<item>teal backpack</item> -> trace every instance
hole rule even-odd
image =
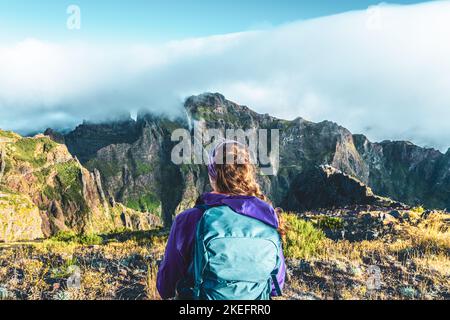
[[[273,283],[278,295],[282,295],[276,277],[280,264],[279,252],[281,245],[279,233],[275,228],[256,219],[237,213],[227,206],[203,207],[204,213],[197,227],[194,249],[193,262],[191,266],[191,272],[193,276],[193,298],[199,300],[270,300]]]

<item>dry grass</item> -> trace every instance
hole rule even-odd
[[[131,234],[127,236],[134,239],[118,242],[109,240],[101,245],[88,245],[79,243],[50,240],[38,243],[0,247],[0,287],[8,292],[8,299],[49,299],[72,300],[125,299],[157,299],[158,295],[155,287],[157,269],[156,258],[163,254],[165,244],[167,237],[164,233],[157,232],[153,234]],[[73,266],[80,268],[80,288],[72,288],[67,285],[67,280],[73,273]]]
[[[287,286],[288,298],[293,298],[311,295],[321,299],[450,299],[450,232],[448,222],[450,216],[446,213],[437,213],[426,219],[421,219],[413,212],[410,221],[399,223],[395,227],[397,235],[389,240],[381,239],[357,242],[342,241],[322,240],[314,256],[300,260],[296,259],[289,259],[292,273]],[[368,270],[370,266],[378,266],[381,271],[381,286],[379,290],[367,291]],[[302,264],[308,266],[306,271]]]
[[[410,220],[396,223],[393,236],[369,241],[351,242],[346,240],[334,241],[324,237],[320,230],[316,230],[314,225],[301,221],[294,215],[285,215],[284,246],[289,268],[284,299],[450,299],[450,234],[448,222],[449,214],[436,213],[426,219],[421,219],[419,214],[412,212]],[[167,239],[165,232],[153,231],[152,232],[130,233],[125,232],[102,236],[102,244],[90,244],[80,240],[66,242],[52,239],[43,242],[0,246],[0,299],[138,299],[160,299],[156,289],[157,260],[163,253]],[[381,287],[375,291],[367,287],[370,266],[378,266],[381,271]],[[67,283],[73,264],[81,269],[81,288],[68,288]],[[92,237],[96,243],[99,237]]]

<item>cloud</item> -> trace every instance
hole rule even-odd
[[[0,127],[23,132],[42,129],[48,126],[70,127],[85,119],[100,119],[117,113],[145,108],[155,112],[178,113],[184,97],[206,91],[220,92],[239,103],[248,105],[259,112],[290,119],[300,116],[313,121],[332,120],[348,128],[355,133],[363,133],[373,140],[402,139],[444,150],[450,146],[450,40],[450,1],[439,1],[410,6],[379,5],[364,11],[358,11],[288,24],[262,31],[255,31],[165,43],[161,45],[139,44],[128,46],[113,44],[108,46],[85,43],[49,43],[33,39],[7,46],[0,46]]]

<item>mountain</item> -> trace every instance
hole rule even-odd
[[[372,143],[364,135],[354,135],[348,130],[330,121],[316,123],[300,118],[290,121],[256,113],[249,108],[230,101],[220,94],[208,93],[188,98],[185,103],[186,113],[175,119],[143,113],[139,114],[136,121],[128,118],[100,124],[84,123],[68,134],[60,135],[53,132],[54,139],[65,142],[69,150],[90,171],[98,170],[107,196],[136,210],[154,212],[162,217],[166,225],[170,225],[173,215],[193,205],[197,196],[209,188],[206,167],[201,165],[174,165],[170,160],[171,150],[176,143],[170,140],[171,132],[177,128],[192,129],[197,122],[204,121],[206,128],[231,129],[280,129],[280,167],[276,175],[259,177],[263,188],[275,205],[293,210],[292,203],[296,203],[297,209],[311,207],[306,204],[309,200],[302,196],[302,186],[315,183],[313,178],[318,176],[307,174],[322,166],[328,165],[342,172],[347,179],[355,179],[371,188],[372,193],[412,205],[421,204],[433,208],[450,208],[450,151],[445,154],[433,149],[422,148],[405,141],[384,141],[380,143]],[[313,206],[329,206],[329,202],[319,203]],[[317,192],[326,193],[328,189],[316,188]]]
[[[403,207],[403,204],[392,200],[375,195],[370,188],[355,178],[348,175],[330,166],[325,165],[306,170],[299,174],[292,182],[288,192],[282,205],[286,210],[295,212],[313,210],[319,208],[343,208],[356,205],[367,205],[386,208]]]
[[[82,233],[95,233],[108,231],[126,227],[133,229],[148,229],[158,223],[157,218],[149,213],[144,213],[132,210],[118,203],[108,201],[103,190],[99,171],[94,169],[90,172],[81,165],[79,161],[70,154],[66,146],[55,142],[43,134],[28,138],[22,137],[14,133],[0,130],[0,241],[32,240],[51,236],[61,231],[72,231]]]

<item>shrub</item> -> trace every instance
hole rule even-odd
[[[51,240],[65,242],[70,242],[74,240],[76,236],[76,235],[74,232],[70,231],[61,231],[51,238]]]
[[[319,228],[323,230],[325,230],[329,229],[334,231],[343,229],[344,227],[344,223],[342,218],[336,217],[324,216],[320,216],[317,220],[315,225]]]
[[[284,236],[283,237],[284,253],[287,258],[298,259],[304,259],[312,257],[316,255],[320,252],[322,242],[325,238],[323,231],[314,227],[313,223],[300,219],[296,214],[283,213],[282,216]]]
[[[422,206],[417,206],[413,208],[410,211],[416,214],[420,215],[424,213],[425,211],[424,207]]]
[[[86,245],[101,245],[103,242],[103,238],[100,236],[96,234],[85,234],[87,235],[83,235],[79,236],[79,240],[77,241],[81,244]]]
[[[94,234],[77,234],[71,231],[64,231],[58,233],[49,240],[71,243],[75,243],[85,245],[100,245],[103,243],[103,239],[101,236]]]
[[[146,163],[141,161],[137,161],[136,164],[135,177],[148,174],[153,172],[154,169],[152,164],[150,163]]]

